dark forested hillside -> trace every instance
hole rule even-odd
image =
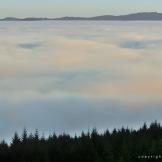
[[[68,134],[64,134],[57,136],[54,134],[49,136],[48,138],[40,137],[39,132],[36,130],[35,134],[28,134],[25,129],[20,137],[16,132],[9,146],[5,141],[1,141],[0,148],[0,162],[131,162],[162,161],[161,157],[162,155],[162,128],[160,124],[155,122],[148,126],[145,123],[139,130],[135,130],[122,128],[118,130],[114,129],[111,133],[107,130],[102,134],[99,134],[95,128],[91,132],[83,133],[79,136],[72,137]]]

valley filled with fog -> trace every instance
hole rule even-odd
[[[72,134],[76,133],[96,127],[99,131],[109,128],[127,126],[136,128],[144,122],[150,122],[156,120],[161,121],[162,113],[162,22],[119,22],[121,21],[112,22],[100,21],[102,22],[88,21],[40,21],[36,22],[0,22],[0,119],[1,117],[0,130],[1,138],[7,138],[11,136],[14,131],[20,131],[25,127],[30,131],[37,129],[47,134],[54,131],[57,133],[66,132]]]

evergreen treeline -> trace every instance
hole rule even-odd
[[[40,137],[38,131],[36,130],[35,134],[28,134],[25,128],[23,133],[20,137],[16,132],[10,145],[8,145],[4,140],[0,144],[0,162],[131,162],[162,161],[160,157],[162,154],[162,127],[159,123],[155,122],[148,126],[145,123],[140,129],[136,130],[126,128],[122,128],[118,130],[114,129],[111,133],[107,129],[103,134],[99,134],[96,129],[86,133],[82,132],[81,136],[77,136],[73,137],[67,134],[63,134],[58,136],[55,134],[49,136],[48,138]]]

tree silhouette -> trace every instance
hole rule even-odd
[[[25,127],[22,134],[20,138],[18,134],[19,133],[15,133],[12,139],[11,144],[7,144],[4,140],[0,143],[0,162],[147,162],[162,161],[162,128],[160,124],[156,121],[148,126],[146,123],[140,128],[137,130],[130,129],[122,127],[121,129],[115,129],[111,132],[108,130],[101,134],[97,130],[95,127],[92,131],[82,132],[80,136],[75,136],[73,137],[65,133],[58,135],[58,136],[54,133],[50,135],[46,139],[43,135],[41,138],[37,129],[34,134],[34,135],[30,133],[29,136]],[[142,157],[153,155],[151,159]],[[157,154],[161,158],[156,159]]]

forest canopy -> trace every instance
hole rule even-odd
[[[148,161],[161,161],[162,151],[162,127],[159,123],[155,121],[148,126],[146,123],[140,128],[137,130],[127,128],[115,129],[112,131],[107,130],[102,133],[98,133],[97,129],[94,128],[92,131],[84,132],[79,136],[75,136],[73,137],[65,133],[58,135],[54,133],[47,138],[40,136],[37,129],[34,134],[28,133],[25,128],[21,136],[15,133],[10,144],[8,144],[3,140],[0,144],[0,162],[135,162],[139,161],[143,162]]]

